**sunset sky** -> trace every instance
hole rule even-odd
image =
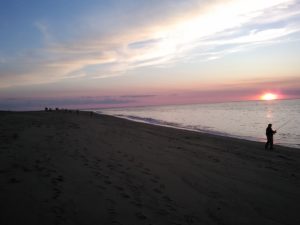
[[[113,107],[143,105],[178,104],[249,100],[259,99],[266,92],[274,93],[280,98],[300,98],[300,1],[294,0],[120,0],[18,0],[0,0],[0,109],[36,109],[50,106],[80,108]]]

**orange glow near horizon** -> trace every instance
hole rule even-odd
[[[277,94],[272,93],[268,92],[270,93],[266,93],[260,96],[260,99],[262,100],[271,101],[269,100],[274,100],[278,99],[278,98]]]

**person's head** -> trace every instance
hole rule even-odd
[[[268,127],[272,127],[272,124],[268,124]]]

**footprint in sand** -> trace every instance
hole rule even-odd
[[[123,198],[130,199],[130,196],[129,195],[125,193],[121,193],[121,195]]]
[[[158,183],[158,180],[157,180],[153,178],[149,179],[154,183]]]
[[[189,224],[190,225],[191,224],[195,224],[196,220],[196,217],[193,215],[184,215],[184,218],[188,225]],[[223,222],[219,221],[215,224],[225,224]]]
[[[141,162],[135,165],[137,166],[135,167],[142,168],[144,167],[144,164]]]
[[[135,162],[135,158],[132,156],[127,160],[130,162]]]
[[[101,185],[98,185],[96,186],[102,190],[106,190],[107,188]]]
[[[51,179],[52,184],[57,185],[59,183],[64,181],[64,179],[62,175],[60,175]]]
[[[137,201],[132,201],[131,203],[137,207],[140,208],[144,207],[143,206],[143,205],[140,200],[135,200]]]
[[[3,173],[8,173],[10,171],[6,170],[0,170],[0,174]]]
[[[56,214],[55,215],[56,220],[55,224],[63,224],[65,220],[64,216],[65,212],[63,208],[58,206],[54,206],[53,208],[52,206],[52,213]]]
[[[112,221],[111,224],[114,225],[121,225],[123,224],[118,221]]]
[[[109,180],[105,180],[104,183],[108,185],[111,185],[113,183]]]
[[[142,173],[148,176],[149,176],[153,175],[147,171],[142,171]]]
[[[63,176],[61,175],[56,176],[58,177],[53,177],[51,180],[51,182],[53,186],[52,190],[53,190],[54,193],[52,199],[56,199],[61,195],[62,191],[60,186],[60,182],[61,184],[64,180]]]
[[[93,171],[94,176],[97,176],[98,177],[103,175],[98,171]]]
[[[162,190],[158,189],[159,188],[154,188],[153,191],[159,194],[162,194],[163,193]]]
[[[177,209],[171,205],[166,205],[167,208],[172,211],[175,212],[177,211]]]
[[[142,212],[138,212],[135,214],[138,219],[143,220],[147,219],[147,218]]]
[[[172,199],[166,195],[165,194],[162,198],[168,203],[171,203],[172,201]]]
[[[120,186],[115,186],[116,189],[120,191],[124,191],[124,188]]]
[[[112,223],[114,221],[116,221],[115,218],[117,214],[115,208],[116,203],[112,200],[110,199],[106,199],[105,202],[109,217],[109,219],[111,222]]]
[[[160,209],[157,211],[157,215],[158,214],[162,216],[166,216],[170,214],[171,213],[167,210],[163,209]]]
[[[11,178],[9,181],[9,183],[14,184],[22,182],[21,181],[15,178]]]
[[[115,169],[114,165],[110,164],[108,164],[107,167],[108,168],[111,170],[114,170]]]
[[[54,189],[53,187],[54,194],[52,198],[53,199],[57,199],[60,195],[62,193],[60,189],[55,187]]]
[[[152,175],[151,170],[148,168],[144,168],[142,171],[143,174],[148,175]]]
[[[160,177],[156,175],[154,175],[154,178],[158,180],[160,179]]]

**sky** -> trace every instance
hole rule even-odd
[[[270,92],[283,99],[300,97],[300,0],[144,0],[83,0],[0,0],[0,110],[23,110],[40,109],[47,106],[52,107],[87,108],[118,107],[145,105],[182,104],[233,101],[258,100],[263,93]]]

